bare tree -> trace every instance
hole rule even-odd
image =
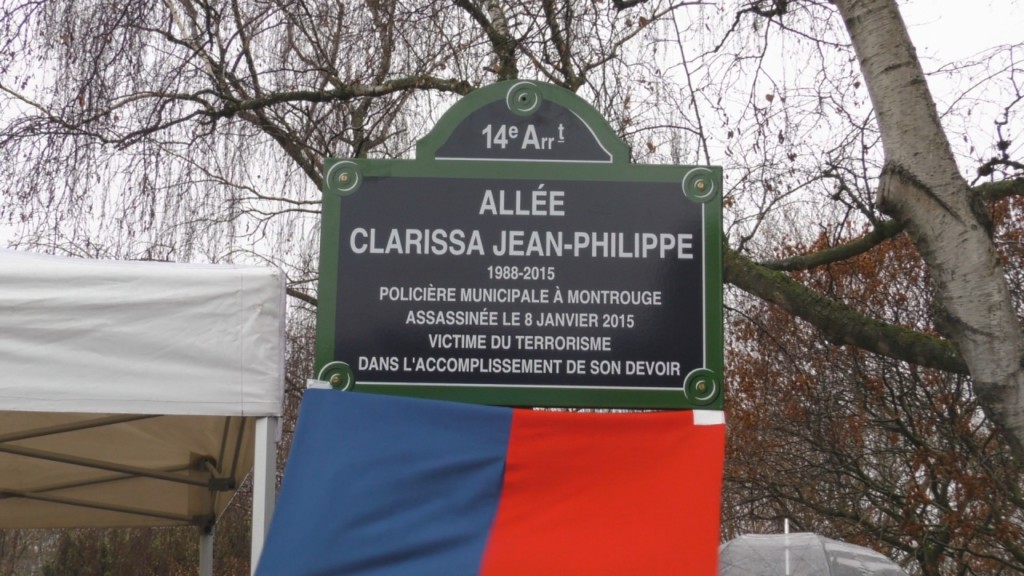
[[[937,328],[956,344],[973,378],[976,394],[1019,458],[1024,459],[1024,339],[992,237],[991,225],[983,201],[972,196],[956,162],[895,0],[881,1],[840,1],[836,2],[850,32],[873,103],[886,157],[879,184],[879,206],[896,220],[905,224],[928,266],[936,290]]]
[[[833,346],[811,327],[764,301],[749,300],[735,310],[733,357],[730,452],[727,459],[725,525],[731,534],[747,531],[777,531],[786,518],[798,530],[817,531],[884,551],[900,561],[913,574],[1015,574],[1023,571],[1024,471],[977,403],[966,377],[897,362],[853,348]],[[930,325],[925,268],[907,235],[872,252],[796,275],[803,284],[846,302],[867,314],[897,318],[906,325]],[[995,212],[996,238],[1003,238],[1008,210]],[[811,248],[826,249],[831,242],[824,236]],[[999,204],[1019,204],[1019,198]],[[1014,274],[1021,265],[1014,259]]]
[[[0,531],[0,575],[5,576],[12,576],[16,575],[27,552],[27,539],[21,531],[12,530],[10,531]]]

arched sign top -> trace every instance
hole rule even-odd
[[[445,113],[430,133],[417,143],[417,160],[509,161],[616,164],[629,162],[629,148],[615,134],[603,116],[588,103],[572,92],[557,86],[540,82],[514,80],[497,83],[477,90],[464,97]]]

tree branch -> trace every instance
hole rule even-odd
[[[286,294],[301,301],[311,305],[315,307],[318,305],[318,299],[311,295],[300,291],[296,289],[291,287],[286,287]]]
[[[295,102],[319,103],[351,100],[363,97],[376,97],[413,89],[434,90],[462,95],[468,94],[474,87],[468,82],[463,80],[451,80],[428,76],[410,76],[375,85],[347,85],[331,90],[298,90],[273,93],[262,97],[231,101],[219,110],[206,113],[211,117],[229,117],[244,111],[264,108],[278,104]]]
[[[854,346],[901,361],[954,373],[968,374],[967,365],[951,342],[912,330],[883,322],[860,313],[839,302],[830,299],[791,279],[786,275],[757,264],[727,247],[723,260],[723,271],[725,281],[752,295],[779,306],[788,312],[810,323],[836,344]]]
[[[761,262],[760,265],[771,270],[786,271],[808,270],[813,268],[846,260],[867,252],[873,248],[894,237],[903,231],[904,227],[903,223],[893,220],[887,220],[882,222],[867,234],[843,244],[815,252],[784,259]]]
[[[490,41],[496,60],[488,70],[494,72],[500,80],[513,79],[518,78],[518,67],[516,59],[516,51],[519,43],[511,36],[503,15],[500,11],[500,7],[488,0],[489,10],[491,14],[490,18],[470,0],[454,0],[454,4],[468,13],[480,26]]]
[[[802,271],[846,260],[868,252],[875,247],[903,232],[906,224],[895,220],[885,220],[879,222],[871,232],[843,244],[819,251],[783,259],[763,261],[758,264],[771,270],[784,271]],[[982,184],[971,189],[971,194],[980,201],[990,203],[1012,196],[1024,195],[1024,177]]]

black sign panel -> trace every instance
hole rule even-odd
[[[454,383],[486,386],[522,384],[551,386],[679,388],[689,372],[705,367],[702,209],[684,197],[677,183],[633,183],[625,194],[620,183],[575,181],[544,183],[528,180],[367,178],[358,192],[343,200],[338,275],[337,336],[333,355],[353,367],[356,382]]]

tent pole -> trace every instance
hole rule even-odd
[[[204,530],[200,529],[199,547],[200,557],[200,563],[199,576],[213,576],[213,553],[214,533],[212,529],[208,532]]]
[[[790,575],[790,557],[789,540],[788,535],[790,531],[789,522],[788,517],[784,519],[785,549],[785,575],[788,576]]]
[[[261,417],[255,421],[255,447],[253,481],[252,528],[251,541],[251,571],[255,573],[274,508],[276,496],[276,477],[278,417]]]

